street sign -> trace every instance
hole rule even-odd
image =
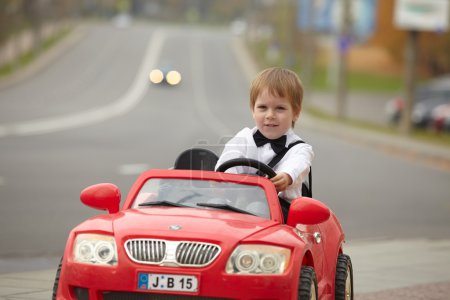
[[[394,15],[394,22],[396,27],[407,30],[430,31],[447,31],[449,26],[449,0],[396,0]]]

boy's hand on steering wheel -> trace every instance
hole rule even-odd
[[[275,186],[277,191],[280,192],[285,190],[288,186],[292,184],[292,178],[288,174],[284,172],[280,172],[274,177],[270,179]]]

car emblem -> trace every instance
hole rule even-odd
[[[170,225],[169,228],[171,230],[179,230],[183,228],[179,225]]]

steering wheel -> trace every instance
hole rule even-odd
[[[232,159],[225,162],[220,165],[216,170],[216,171],[220,172],[224,172],[230,168],[238,166],[245,166],[252,167],[260,171],[265,174],[270,178],[275,177],[276,175],[275,171],[269,166],[259,161],[253,159],[245,158],[235,158],[237,159]]]

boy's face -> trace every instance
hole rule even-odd
[[[293,121],[297,120],[299,114],[294,114],[290,101],[285,97],[281,97],[270,94],[267,89],[264,89],[256,99],[252,114],[258,129],[264,136],[270,139],[275,139],[280,137],[286,133],[291,128]]]

